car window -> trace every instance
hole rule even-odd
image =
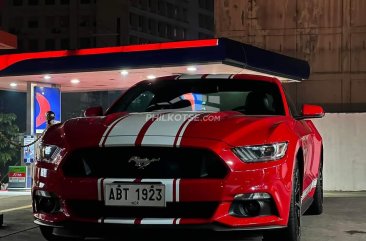
[[[127,107],[126,110],[129,112],[142,112],[146,110],[146,109],[150,104],[155,95],[151,92],[149,91],[145,91],[140,94],[134,99],[133,99]]]
[[[125,95],[110,108],[109,113],[121,111],[134,112],[139,112],[165,110],[179,111],[223,111],[232,110],[241,112],[248,115],[284,115],[284,110],[281,95],[277,85],[270,82],[247,80],[233,80],[227,79],[219,80],[215,79],[203,80],[168,80],[153,82],[145,82],[127,91]]]

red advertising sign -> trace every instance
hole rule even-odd
[[[10,166],[9,169],[9,175],[8,173],[9,181],[9,187],[24,188],[26,183],[26,167],[24,166]]]

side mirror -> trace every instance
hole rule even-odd
[[[101,116],[103,115],[103,108],[100,106],[96,106],[98,107],[93,107],[87,108],[84,112],[84,116],[86,117]]]
[[[302,116],[304,119],[307,118],[321,118],[325,115],[324,111],[322,107],[317,105],[312,105],[304,104],[302,107]]]

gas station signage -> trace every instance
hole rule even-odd
[[[9,175],[8,173],[9,181],[9,188],[25,188],[26,184],[26,167],[24,166],[9,166]]]
[[[55,114],[55,121],[61,121],[61,93],[59,88],[49,87],[43,87],[35,86],[34,89],[34,120],[33,118],[34,124],[34,133],[41,133],[47,128],[46,112],[52,110]]]

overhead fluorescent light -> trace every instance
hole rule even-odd
[[[80,80],[79,79],[73,79],[70,81],[72,84],[76,84],[80,83]]]
[[[156,76],[154,75],[149,75],[148,74],[147,79],[151,80],[156,79]]]
[[[193,66],[188,66],[187,69],[187,71],[192,72],[193,72],[197,71],[197,67]]]
[[[126,76],[130,73],[126,70],[123,70],[120,72],[122,76]]]

